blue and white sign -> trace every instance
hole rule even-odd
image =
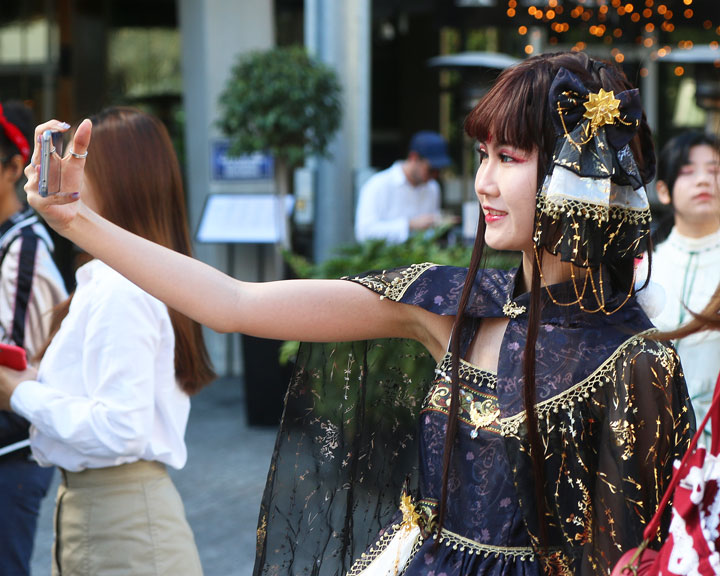
[[[255,180],[272,180],[274,175],[274,164],[272,156],[259,152],[247,155],[233,156],[228,155],[229,143],[226,139],[212,142],[211,155],[211,172],[213,180],[222,181]]]

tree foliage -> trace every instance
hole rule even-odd
[[[239,155],[260,151],[272,154],[276,159],[292,167],[302,163],[308,155],[325,155],[331,137],[339,127],[341,117],[340,86],[334,70],[309,56],[304,47],[294,46],[242,54],[233,68],[219,101],[221,110],[218,125],[230,140],[230,153]]]

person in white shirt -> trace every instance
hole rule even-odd
[[[355,220],[355,237],[360,242],[373,239],[384,239],[390,243],[401,243],[408,239],[412,232],[425,230],[442,223],[440,186],[436,180],[439,170],[450,165],[451,161],[448,155],[446,141],[439,133],[428,131],[422,131],[415,134],[411,139],[407,158],[396,162],[388,168],[372,176],[360,189]]]
[[[651,259],[651,280],[665,289],[665,307],[652,321],[663,331],[673,330],[693,319],[691,312],[698,312],[707,306],[720,282],[720,151],[717,140],[709,135],[688,130],[669,140],[663,148],[658,161],[657,191],[660,202],[672,207],[671,231],[666,239],[657,245]],[[703,419],[711,402],[715,383],[720,367],[720,331],[701,331],[675,341],[698,423]]]
[[[0,407],[9,408],[31,421],[31,452],[42,466],[58,465],[63,475],[58,494],[53,575],[202,575],[199,555],[178,494],[165,467],[182,468],[188,458],[184,438],[190,407],[190,396],[214,379],[199,325],[167,307],[98,260],[92,260],[77,270],[77,290],[55,316],[61,321],[44,354],[37,375],[33,368],[18,373],[5,368],[0,375]],[[191,253],[180,171],[167,131],[157,118],[130,108],[109,108],[95,116],[93,150],[87,158],[83,200],[118,225],[184,254]]]

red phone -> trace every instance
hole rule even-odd
[[[0,365],[4,365],[16,370],[25,370],[27,367],[26,351],[22,348],[14,345],[0,343]]]

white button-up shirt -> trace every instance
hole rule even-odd
[[[407,179],[403,170],[403,161],[398,161],[387,169],[372,176],[361,188],[355,217],[355,236],[358,241],[383,238],[392,243],[399,243],[407,240],[410,232],[409,223],[415,217],[427,214],[435,214],[439,219],[441,205],[440,188],[435,179],[414,187]]]
[[[174,333],[166,306],[98,260],[94,260],[78,269],[77,288],[68,313],[42,360],[37,380],[20,383],[11,397],[12,409],[32,422],[31,445],[33,454],[42,466],[56,465],[71,471],[112,466],[139,460],[158,461],[179,469],[185,464],[187,455],[184,437],[190,406],[189,398],[176,384],[174,368]]]

